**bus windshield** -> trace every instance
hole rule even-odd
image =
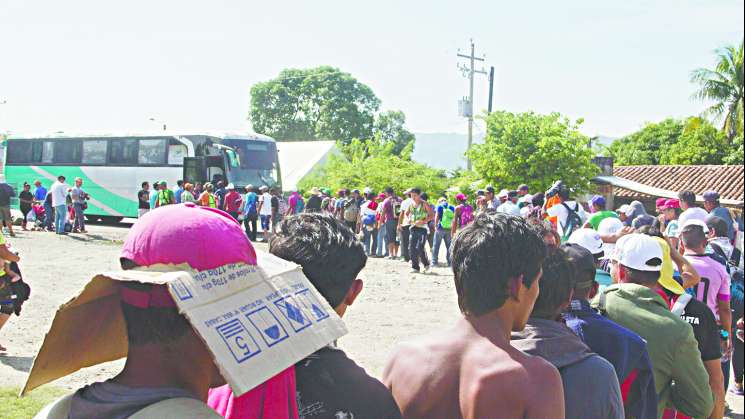
[[[234,149],[238,157],[239,163],[236,168],[231,164],[226,165],[228,169],[228,179],[238,187],[244,187],[249,184],[257,186],[263,185],[272,186],[278,184],[278,156],[275,142],[261,141],[226,139],[221,143]]]

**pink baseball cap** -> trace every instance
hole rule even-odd
[[[661,207],[664,209],[675,209],[680,208],[680,204],[679,200],[675,199],[667,199],[663,205]]]
[[[655,202],[656,203],[656,207],[663,207],[667,200],[666,198],[657,198]]]
[[[141,266],[148,266],[156,264],[188,264],[193,270],[202,271],[233,263],[244,263],[256,266],[256,253],[239,224],[229,214],[216,209],[198,206],[191,202],[182,204],[164,206],[148,212],[133,225],[127,236],[120,257],[129,259]]]
[[[458,193],[456,196],[457,201],[458,200],[465,201],[467,199],[466,195],[462,193]]]

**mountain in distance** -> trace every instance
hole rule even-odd
[[[459,168],[464,169],[466,166],[466,160],[464,156],[467,146],[467,134],[453,133],[415,133],[416,139],[412,159],[417,162],[429,165],[431,167],[451,171]],[[599,135],[593,144],[601,144],[605,146],[610,146],[617,138]],[[475,133],[473,143],[476,144],[484,142],[484,133]]]
[[[451,171],[459,168],[464,169],[466,166],[466,160],[464,154],[467,148],[468,138],[467,134],[453,133],[415,133],[416,139],[412,159],[417,162],[429,165],[431,167]],[[483,143],[484,139],[484,133],[474,133],[473,143]]]

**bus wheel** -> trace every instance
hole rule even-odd
[[[116,224],[122,221],[124,217],[114,216],[101,216],[100,218],[103,223],[112,224]]]

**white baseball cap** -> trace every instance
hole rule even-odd
[[[702,227],[703,231],[705,234],[709,232],[708,226],[705,222],[698,219],[687,219],[680,227],[679,231],[681,231],[687,227],[690,226],[698,226]]]
[[[505,189],[502,189],[497,196],[497,197],[501,198],[504,197],[508,197],[509,193],[509,190]]]
[[[573,232],[568,239],[567,242],[576,244],[583,247],[589,251],[594,255],[597,255],[603,253],[603,242],[598,232],[590,228],[582,228]]]
[[[633,213],[633,207],[627,204],[623,204],[615,211],[618,213],[622,213],[627,216],[631,216]]]
[[[611,251],[605,253],[604,259],[609,259],[618,263],[620,255],[620,252],[622,249],[625,242],[638,233],[633,233],[631,234],[625,235],[617,239],[617,240],[613,245]],[[609,242],[604,245],[609,245]]]
[[[663,254],[661,246],[653,237],[642,234],[632,234],[623,237],[629,237],[621,243],[617,243],[616,249],[616,253],[618,257],[618,262],[625,267],[641,271],[661,271],[663,259]]]
[[[234,190],[235,188],[234,184],[233,183],[229,183],[227,186],[227,190]]]
[[[623,222],[619,218],[613,217],[609,217],[603,219],[598,225],[598,231],[599,235],[604,236],[616,234],[619,231],[624,227]]]

